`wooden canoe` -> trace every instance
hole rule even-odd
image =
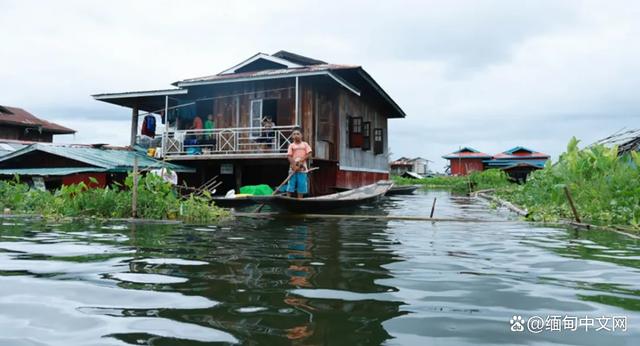
[[[224,208],[240,208],[254,205],[259,203],[263,203],[268,200],[274,198],[271,196],[249,196],[235,197],[231,198],[219,196],[211,197],[211,200],[216,206]]]
[[[283,196],[275,196],[270,200],[265,202],[272,205],[277,208],[296,213],[315,213],[342,208],[355,207],[361,205],[378,201],[392,187],[393,183],[389,181],[379,181],[377,183],[338,193],[314,197],[310,197],[301,199]]]
[[[396,186],[395,185],[388,191],[387,191],[386,195],[409,195],[414,193],[417,189],[421,187],[421,185],[416,185]]]

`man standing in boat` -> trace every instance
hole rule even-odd
[[[295,127],[292,133],[293,144],[292,142],[289,146],[287,155],[290,166],[290,173],[291,177],[288,183],[286,191],[289,198],[295,192],[300,200],[304,194],[308,193],[308,180],[307,173],[308,169],[307,162],[312,153],[312,149],[307,142],[302,141],[301,128]]]

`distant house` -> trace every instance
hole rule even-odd
[[[153,159],[144,153],[124,148],[116,148],[112,147],[80,145],[67,146],[37,143],[19,149],[0,157],[0,179],[12,179],[16,174],[24,182],[30,183],[37,177],[43,181],[48,189],[58,188],[62,185],[69,185],[82,182],[93,187],[104,187],[115,182],[122,182],[128,173],[133,170],[134,160],[138,159],[138,167],[142,170],[166,167],[177,172],[186,173],[192,173],[196,170],[184,166],[167,163]],[[97,183],[91,182],[94,178]]]
[[[469,147],[465,147],[442,157],[450,161],[450,174],[455,176],[462,175],[466,175],[474,171],[482,171],[484,167],[483,161],[493,158],[492,156]]]
[[[404,157],[402,157],[390,163],[391,173],[397,175],[402,175],[406,172],[412,172],[424,176],[428,173],[428,163],[432,161],[419,157],[417,157],[412,159]]]
[[[19,141],[42,142],[53,142],[53,135],[74,134],[75,130],[41,119],[26,111],[20,108],[5,106],[0,105],[0,139]]]
[[[527,175],[532,171],[544,168],[545,163],[550,157],[549,155],[520,146],[518,146],[506,151],[494,155],[492,159],[484,161],[485,169],[497,168],[503,170],[511,177],[517,180],[522,181],[526,180]]]
[[[550,157],[549,155],[526,148],[527,147],[518,146],[492,156],[478,151],[472,148],[466,147],[442,157],[450,161],[450,165],[451,175],[465,175],[473,171],[480,171],[488,169],[499,169],[503,170],[512,178],[523,181],[531,171],[544,168],[545,163]]]
[[[220,175],[221,191],[259,183],[278,185],[287,175],[288,164],[285,158],[294,127],[302,127],[304,139],[313,147],[313,166],[321,168],[311,175],[311,191],[317,194],[331,192],[333,187],[352,188],[388,178],[388,119],[405,118],[405,112],[361,66],[333,64],[284,51],[271,54],[258,53],[217,74],[183,80],[173,83],[175,89],[112,93],[93,95],[96,100],[129,108],[132,112],[131,143],[135,145],[141,119],[147,119],[147,123],[165,124],[155,135],[164,159],[198,169],[197,179],[188,183],[197,187],[214,175]],[[193,129],[197,117],[204,121],[210,116],[215,124],[214,129]]]

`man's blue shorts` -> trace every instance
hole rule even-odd
[[[308,181],[306,172],[295,172],[289,181],[287,187],[287,192],[293,193],[297,192],[298,193],[304,194],[308,193]]]

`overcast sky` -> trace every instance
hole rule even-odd
[[[439,157],[465,145],[492,154],[520,145],[558,156],[572,135],[590,143],[624,127],[640,128],[640,1],[390,1],[374,6],[374,2],[324,1],[87,1],[0,1],[0,104],[24,108],[36,115],[78,130],[76,136],[58,136],[57,142],[127,144],[131,117],[128,109],[92,100],[90,94],[166,88],[174,81],[192,77],[215,74],[258,52],[273,53],[281,49],[335,63],[362,65],[407,113],[407,119],[390,119],[390,146],[394,156],[421,156],[435,161],[434,169],[441,170],[446,162]]]

